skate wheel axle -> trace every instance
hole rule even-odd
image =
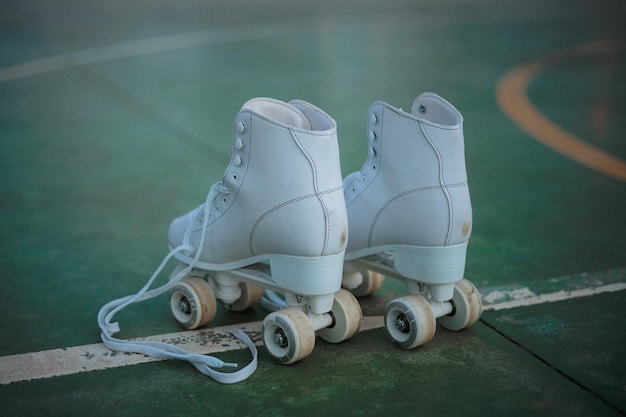
[[[179,311],[180,311],[185,314],[190,314],[191,312],[191,306],[188,299],[185,297],[184,297],[179,301],[178,306]]]
[[[288,346],[288,339],[286,335],[282,329],[277,329],[273,336],[273,342],[278,346],[282,348],[284,348]]]
[[[408,333],[410,330],[410,325],[409,320],[405,314],[399,314],[397,318],[396,317],[395,325],[397,329],[403,333]]]

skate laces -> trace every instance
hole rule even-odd
[[[207,355],[193,354],[171,344],[155,341],[136,341],[119,339],[112,336],[120,331],[119,323],[111,322],[117,313],[131,304],[153,298],[170,290],[188,274],[195,266],[199,259],[206,236],[206,228],[203,225],[199,244],[192,261],[188,266],[180,270],[165,284],[159,287],[151,289],[154,282],[171,259],[178,253],[182,253],[188,256],[192,255],[194,248],[189,242],[191,237],[190,231],[191,227],[187,227],[183,239],[183,243],[170,251],[166,256],[145,285],[135,294],[113,300],[102,307],[98,313],[98,323],[101,330],[101,337],[105,346],[112,350],[124,352],[140,353],[154,358],[175,359],[188,361],[203,374],[208,376],[219,382],[227,384],[237,383],[246,379],[256,370],[258,352],[253,342],[246,333],[241,330],[226,330],[231,334],[243,342],[248,348],[252,355],[252,359],[248,365],[234,372],[222,372],[211,368],[238,367],[237,363],[227,363],[217,358]],[[208,220],[211,204],[219,193],[227,194],[231,191],[220,182],[211,187],[204,204],[199,206],[189,214],[192,221],[197,220],[199,215]]]
[[[288,307],[288,306],[284,298],[283,298],[276,292],[272,290],[266,289],[263,294],[263,296],[260,301],[260,305],[265,309],[269,311],[276,311]]]
[[[193,210],[187,214],[187,219],[189,222],[191,224],[196,221],[200,218],[200,220],[205,219],[210,217],[210,203],[218,193],[225,194],[231,194],[231,189],[225,186],[224,186],[222,182],[217,182],[212,186],[206,199],[205,203],[201,204]],[[183,244],[188,244],[190,236],[190,232],[191,228],[188,227],[185,232],[183,240]]]

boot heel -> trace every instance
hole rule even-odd
[[[394,266],[397,271],[404,277],[427,284],[448,284],[456,282],[462,279],[464,275],[467,246],[468,242],[457,245],[437,247],[397,246],[393,248]]]
[[[282,288],[295,294],[306,296],[313,296],[331,294],[337,292],[341,288],[341,284],[344,256],[344,251],[334,255],[314,257],[283,255],[274,255],[270,257],[271,277]]]

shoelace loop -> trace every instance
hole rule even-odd
[[[113,300],[102,307],[98,313],[98,323],[102,332],[101,337],[105,346],[115,351],[141,353],[152,357],[174,359],[188,361],[202,373],[221,383],[230,384],[245,380],[256,370],[258,352],[252,340],[242,331],[237,329],[227,331],[243,342],[251,352],[253,358],[248,365],[234,372],[221,372],[211,368],[237,367],[237,363],[226,363],[217,358],[207,355],[192,354],[173,345],[161,342],[121,340],[112,336],[120,331],[119,323],[112,322],[114,315],[131,304],[150,299],[170,290],[188,274],[195,266],[202,251],[206,235],[206,227],[202,228],[200,240],[192,262],[186,267],[181,269],[165,284],[159,287],[151,289],[153,283],[168,263],[176,254],[182,253],[189,257],[196,249],[190,243],[190,226],[185,231],[182,244],[174,248],[167,254],[146,284],[135,294]],[[204,203],[191,212],[191,220],[195,221],[202,214],[207,219],[211,204],[219,194],[230,194],[231,190],[220,182],[212,186]]]

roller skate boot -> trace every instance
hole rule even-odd
[[[472,211],[465,164],[462,116],[449,102],[434,94],[425,92],[414,100],[410,114],[382,102],[376,102],[370,107],[368,124],[369,142],[369,156],[360,170],[344,178],[344,190],[349,222],[350,237],[345,257],[343,286],[358,296],[369,295],[381,286],[386,275],[406,281],[409,295],[393,300],[387,305],[384,315],[386,331],[395,345],[409,350],[427,342],[434,336],[437,323],[450,330],[460,330],[469,326],[479,319],[482,309],[480,295],[474,286],[463,278],[467,247],[472,227]]]
[[[180,263],[175,275],[185,271],[183,280],[173,288],[170,299],[173,314],[183,327],[196,328],[209,322],[215,313],[215,298],[232,310],[241,311],[258,303],[265,288],[283,294],[288,308],[268,314],[263,323],[263,341],[270,355],[280,363],[289,364],[308,356],[313,349],[316,331],[326,341],[337,343],[349,338],[358,330],[361,319],[360,307],[350,292],[340,289],[344,254],[347,238],[347,220],[343,195],[335,121],[319,109],[303,101],[284,102],[258,97],[246,103],[236,117],[232,158],[221,182],[214,185],[206,202],[195,210],[174,220],[169,228],[169,244],[171,249],[183,246],[193,248],[189,252],[179,251],[175,256]]]
[[[316,335],[331,343],[338,343],[351,337],[358,331],[362,318],[360,305],[352,293],[340,288],[348,228],[341,174],[335,121],[321,110],[303,101],[296,100],[288,103],[268,98],[256,98],[245,103],[234,121],[234,134],[231,160],[221,181],[212,186],[204,203],[192,211],[173,220],[168,233],[170,252],[164,263],[173,258],[179,262],[165,287],[170,293],[170,307],[175,318],[183,328],[194,329],[209,323],[215,315],[218,299],[228,309],[235,311],[245,310],[259,302],[265,289],[281,293],[287,307],[270,313],[263,319],[262,334],[264,345],[272,358],[281,364],[291,364],[308,356],[314,348]],[[256,366],[256,349],[248,337],[241,332],[235,335],[243,340],[253,352],[254,360],[237,375],[210,370],[197,364],[206,355],[183,356],[203,372],[222,382],[238,382],[251,374]],[[114,349],[119,347],[109,333],[116,330],[110,323],[112,305],[101,312],[103,340]],[[181,352],[175,354],[158,352],[154,355],[175,357]]]

